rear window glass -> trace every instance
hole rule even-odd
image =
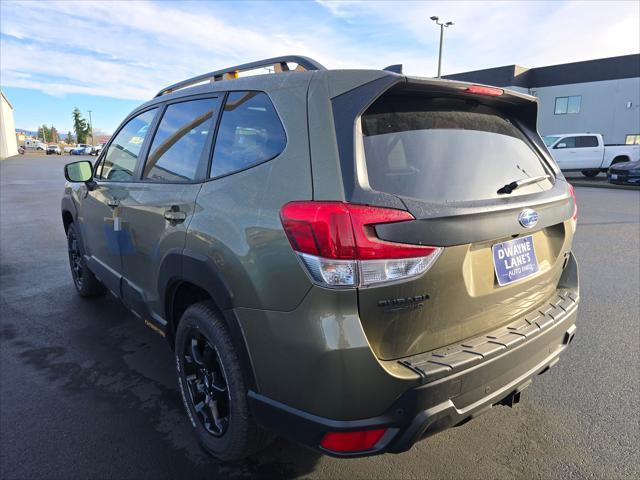
[[[429,102],[386,102],[376,105],[362,116],[362,128],[367,175],[370,186],[375,190],[433,202],[481,200],[500,197],[497,190],[506,184],[524,178],[544,175],[548,173],[520,130],[501,114],[486,107],[465,106],[457,109],[442,107],[430,108]],[[524,188],[517,193],[531,193],[530,188]],[[544,187],[539,184],[533,188],[539,189]]]
[[[581,137],[577,137],[577,142],[576,146],[579,148],[583,148],[596,147],[598,146],[598,142],[597,137],[593,136],[583,136]]]
[[[263,92],[230,92],[226,102],[216,141],[210,176],[216,177],[242,170],[274,158],[284,150],[286,143],[286,137],[284,129],[276,112],[268,96]]]
[[[168,105],[153,140],[143,172],[144,179],[160,182],[179,182],[192,181],[196,179],[203,164],[202,159],[207,147],[209,137],[215,121],[215,114],[219,102],[218,98],[206,98],[182,102]]]

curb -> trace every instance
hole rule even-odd
[[[575,187],[584,187],[595,188],[610,189],[631,190],[640,191],[640,187],[636,186],[628,185],[623,185],[611,184],[607,182],[598,183],[594,183],[582,181],[573,181],[569,178],[566,180]]]

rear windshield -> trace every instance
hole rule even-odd
[[[445,105],[432,100],[420,102],[402,100],[377,102],[362,117],[362,129],[368,181],[374,190],[435,202],[481,200],[500,197],[497,190],[506,184],[524,178],[544,175],[548,173],[520,130],[504,115],[485,106],[469,104]],[[524,188],[516,193],[531,193],[531,188]],[[535,187],[538,191],[545,185]]]

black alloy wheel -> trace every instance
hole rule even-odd
[[[190,401],[202,425],[208,433],[216,437],[224,435],[229,424],[230,400],[226,376],[217,351],[200,331],[194,329],[190,332],[184,348],[183,356],[184,372]]]
[[[80,250],[79,243],[74,230],[70,230],[68,236],[68,253],[73,279],[78,290],[82,290],[84,275],[84,270],[82,260],[82,254]]]

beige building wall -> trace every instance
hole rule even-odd
[[[0,160],[3,160],[8,157],[13,156],[18,154],[15,127],[13,115],[13,107],[1,91],[0,93]]]

